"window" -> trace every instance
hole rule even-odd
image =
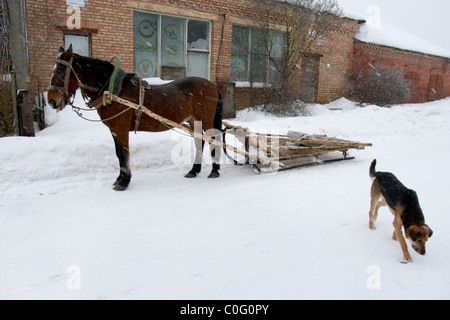
[[[90,56],[90,37],[88,36],[74,35],[66,34],[64,37],[65,49],[67,50],[72,43],[73,52],[80,55],[85,56]]]
[[[260,29],[237,26],[233,26],[232,45],[231,70],[231,82],[238,82],[247,81],[261,83],[267,82],[271,83],[275,82],[279,78],[277,68],[282,59],[285,40],[285,34],[274,31],[269,31]]]
[[[248,81],[249,79],[248,71],[249,51],[249,37],[250,29],[245,27],[233,26],[232,41],[231,73],[231,81],[233,82]]]
[[[209,49],[210,45],[210,23],[207,21],[192,20],[178,17],[158,15],[144,12],[134,11],[134,52],[135,72],[142,77],[159,77],[170,80],[187,76],[198,76],[208,79],[210,66],[210,53]]]
[[[209,53],[210,55],[209,46],[209,23],[202,21],[190,20],[188,23],[188,38],[187,61],[187,74],[191,76],[199,76],[205,78],[209,78]]]
[[[159,65],[158,45],[159,41],[158,33],[159,17],[156,15],[139,12],[134,12],[134,61],[135,65],[134,69],[137,74],[142,77],[155,77],[159,75],[158,69]]]

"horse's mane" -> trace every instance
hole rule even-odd
[[[74,63],[79,62],[79,66],[83,68],[84,67],[87,69],[83,71],[94,72],[109,71],[109,73],[111,73],[114,68],[114,65],[107,61],[89,57],[83,56],[77,54],[73,54],[74,59]],[[108,74],[108,78],[109,76],[110,74]]]
[[[78,65],[82,72],[93,75],[97,80],[103,82],[107,81],[110,77],[114,69],[114,65],[107,61],[89,57],[83,56],[76,54],[72,54],[74,61],[74,65]]]

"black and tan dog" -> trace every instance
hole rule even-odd
[[[432,236],[433,232],[425,222],[424,216],[420,206],[416,192],[405,187],[392,173],[386,172],[376,172],[376,160],[374,160],[370,167],[370,176],[373,181],[371,189],[371,202],[369,216],[370,220],[369,225],[370,229],[375,230],[375,222],[377,218],[379,208],[383,206],[388,206],[395,218],[393,224],[394,228],[393,239],[399,241],[405,260],[412,263],[412,259],[408,251],[406,242],[402,233],[402,226],[404,227],[406,238],[410,240],[415,251],[422,255],[426,254],[425,243]]]

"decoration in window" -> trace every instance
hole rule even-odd
[[[208,21],[190,19],[173,16],[160,15],[142,11],[134,11],[134,32],[133,36],[134,40],[134,72],[140,76],[145,78],[152,77],[161,77],[169,80],[173,80],[183,76],[197,76],[209,79],[210,65],[210,22]]]
[[[174,23],[169,23],[165,28],[165,32],[166,36],[172,39],[177,39],[179,35],[179,28],[178,24]]]
[[[146,19],[144,20],[143,20],[139,23],[138,30],[141,35],[146,38],[151,38],[154,34],[156,30],[156,26],[155,25],[151,20]]]
[[[138,72],[141,76],[146,77],[152,76],[154,73],[154,67],[153,63],[149,60],[144,59],[139,62],[137,68],[138,68]]]

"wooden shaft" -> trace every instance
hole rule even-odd
[[[195,138],[198,138],[206,141],[212,144],[231,151],[242,155],[249,158],[262,162],[264,164],[280,168],[284,167],[281,163],[264,158],[259,157],[251,154],[245,151],[239,150],[229,145],[225,144],[210,137],[194,131],[189,128],[178,123],[163,117],[151,111],[147,108],[143,107],[142,112],[154,119],[163,123],[171,127],[177,128],[186,132]],[[111,102],[113,101],[137,110],[141,107],[139,105],[119,97],[106,91],[105,93],[104,91],[103,102],[105,106],[107,102]]]

